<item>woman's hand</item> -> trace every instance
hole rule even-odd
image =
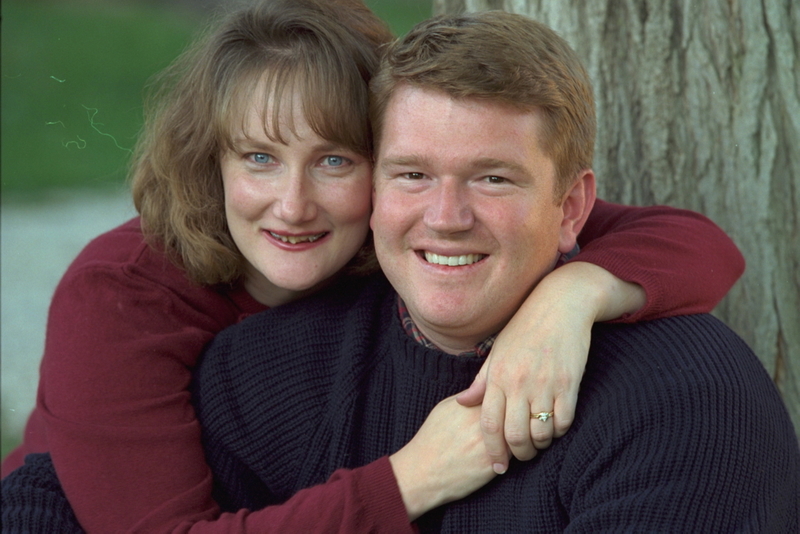
[[[618,318],[627,313],[633,313],[644,305],[646,297],[641,286],[623,281],[602,268],[589,263],[574,261],[554,270],[539,283],[516,314],[499,335],[487,360],[470,388],[457,396],[458,402],[468,407],[483,403],[481,421],[487,451],[496,473],[503,474],[508,466],[509,450],[519,460],[530,460],[541,449],[548,447],[554,437],[562,437],[573,423],[580,381],[586,364],[593,322]],[[554,414],[537,418],[533,414]]]
[[[465,497],[489,482],[495,475],[492,466],[492,461],[486,452],[483,435],[480,426],[480,408],[460,406],[454,396],[442,401],[435,407],[412,440],[398,452],[389,457],[411,522],[428,511],[439,506]]]

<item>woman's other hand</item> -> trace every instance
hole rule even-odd
[[[411,522],[431,509],[467,496],[487,483],[495,476],[492,466],[492,460],[487,453],[480,425],[480,407],[466,407],[457,403],[454,396],[442,401],[435,407],[412,440],[398,452],[389,457]]]

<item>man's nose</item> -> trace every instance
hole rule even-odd
[[[469,202],[469,193],[466,189],[466,185],[454,180],[443,179],[434,189],[430,191],[429,202],[424,215],[424,222],[430,229],[443,234],[462,232],[471,229],[474,224],[474,215]]]

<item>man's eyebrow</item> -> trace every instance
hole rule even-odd
[[[530,174],[530,170],[518,163],[500,159],[488,157],[482,157],[470,163],[469,167],[475,171],[502,170],[509,171],[513,173],[526,175]],[[379,165],[382,170],[392,167],[424,167],[430,165],[430,159],[419,155],[409,155],[407,156],[401,156],[385,158],[380,161]]]
[[[385,169],[389,167],[397,166],[404,167],[409,166],[413,167],[422,166],[427,166],[429,162],[427,158],[417,155],[410,155],[408,156],[401,156],[385,158],[382,158],[379,165],[381,169]]]
[[[514,173],[523,174],[529,174],[529,171],[523,165],[510,161],[487,157],[483,158],[479,158],[470,166],[476,170],[502,169],[510,171]]]

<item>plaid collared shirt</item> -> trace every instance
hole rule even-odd
[[[398,295],[397,299],[399,316],[405,332],[417,342],[428,348],[439,349],[436,345],[427,338],[422,333],[413,321],[404,302]],[[471,350],[460,353],[457,356],[477,356],[483,358],[487,357],[496,337],[496,333],[479,343]]]

